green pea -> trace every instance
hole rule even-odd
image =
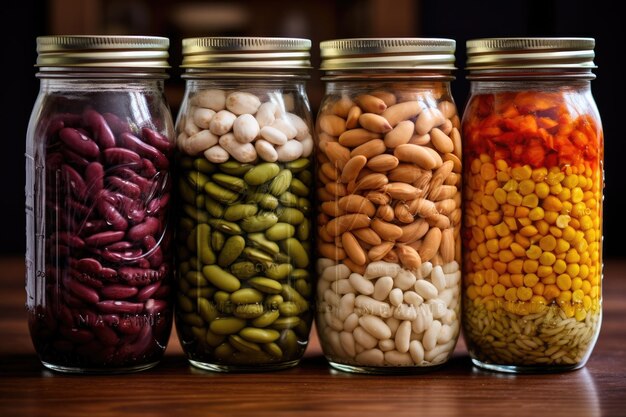
[[[247,232],[260,232],[266,230],[274,225],[278,222],[278,218],[275,213],[269,212],[264,212],[254,216],[247,217],[240,222],[241,228]]]
[[[264,295],[259,291],[253,288],[244,288],[236,291],[231,294],[230,298],[233,303],[238,304],[247,304],[260,303],[263,299]]]
[[[267,210],[274,210],[278,207],[279,203],[277,198],[269,194],[256,192],[257,193],[248,193],[246,201],[249,203],[256,203],[263,208]]]
[[[245,163],[241,163],[236,161],[230,160],[219,165],[219,170],[227,174],[241,177],[247,172],[255,166],[250,164]]]
[[[286,207],[296,207],[298,204],[298,197],[294,194],[288,191],[280,195],[278,199],[280,203],[281,204]]]
[[[242,233],[241,229],[237,223],[231,222],[221,219],[208,219],[208,223],[214,228],[230,235],[238,235]]]
[[[300,172],[300,171],[305,169],[310,166],[311,161],[309,159],[305,158],[301,158],[296,160],[285,163],[285,167],[295,173]]]
[[[212,198],[222,203],[232,204],[238,200],[240,196],[240,194],[220,186],[215,183],[211,182],[207,182],[204,188],[205,192]]]
[[[279,254],[274,255],[274,259],[275,263],[291,263],[291,259],[289,256],[282,252],[277,253]]]
[[[194,313],[187,313],[182,316],[182,321],[190,326],[193,326],[200,327],[204,326],[204,322],[203,320],[198,314]]]
[[[272,181],[269,186],[269,192],[273,195],[277,197],[279,196],[289,189],[290,183],[291,185],[292,175],[291,171],[287,169],[283,169]]]
[[[236,204],[231,206],[227,207],[224,213],[224,219],[231,221],[238,221],[247,217],[257,215],[258,207],[253,204]]]
[[[262,345],[262,349],[271,356],[275,358],[282,358],[283,354],[282,349],[275,343],[268,343]]]
[[[274,254],[279,253],[280,249],[277,243],[272,241],[268,240],[263,233],[251,233],[246,236],[252,244],[254,246],[267,252]]]
[[[282,292],[282,285],[278,282],[274,280],[263,277],[254,277],[249,280],[248,284],[254,288],[265,293],[278,294]]]
[[[309,283],[306,280],[302,279],[298,279],[297,281],[296,279],[294,286],[297,292],[306,297],[309,297],[311,294],[311,287]]]
[[[305,269],[303,269],[297,268],[299,269],[295,269],[291,272],[290,277],[295,280],[299,280],[301,279],[308,280],[310,276],[309,271]]]
[[[225,335],[218,335],[214,333],[209,330],[206,330],[206,334],[205,338],[206,342],[209,346],[214,347],[218,346],[222,343],[223,343],[225,339]]]
[[[245,320],[234,317],[219,317],[210,323],[209,330],[214,333],[220,335],[229,335],[237,333],[247,325]]]
[[[187,313],[190,313],[194,311],[194,306],[191,300],[184,295],[179,293],[178,295],[177,293],[177,305],[180,310]]]
[[[207,211],[210,215],[211,216],[215,218],[222,218],[224,214],[224,209],[221,205],[221,204],[211,198],[207,196],[205,196],[205,207]]]
[[[193,189],[188,182],[181,178],[180,177],[178,184],[179,194],[184,202],[190,204],[195,204],[195,199],[196,193]]]
[[[201,316],[203,320],[209,323],[216,319],[218,315],[218,312],[216,308],[210,301],[205,298],[199,298],[195,301],[197,301],[198,310],[198,314]]]
[[[292,265],[288,263],[284,263],[282,264],[271,264],[267,266],[265,273],[266,277],[276,280],[282,280],[287,278],[293,269]]]
[[[243,193],[247,188],[247,186],[243,179],[233,176],[221,173],[216,173],[211,176],[214,182],[226,188],[239,193]]]
[[[220,360],[225,361],[230,359],[234,353],[235,352],[233,348],[229,343],[225,342],[215,348],[214,353],[215,357]]]
[[[251,185],[255,186],[260,185],[272,179],[280,172],[280,168],[277,164],[273,163],[261,163],[248,171],[244,176],[245,182]]]
[[[212,173],[216,171],[216,166],[205,158],[203,157],[198,157],[200,158],[196,158],[193,162],[193,167],[197,170],[202,172],[203,173],[208,174]]]
[[[247,279],[252,277],[257,273],[256,269],[255,264],[249,261],[243,261],[235,263],[230,266],[230,272],[234,275],[240,279]]]
[[[279,310],[268,310],[270,311],[265,311],[262,315],[255,319],[251,322],[253,326],[263,328],[269,326],[276,320],[279,318],[280,314]]]
[[[300,180],[296,178],[293,178],[290,185],[289,190],[296,195],[300,196],[301,197],[305,197],[309,195],[310,191],[308,187]]]
[[[263,305],[256,303],[258,304],[241,304],[236,306],[233,313],[236,317],[244,319],[253,319],[258,317],[262,315],[264,311]]]
[[[217,306],[218,305],[223,305],[229,303],[230,303],[230,293],[223,291],[216,291],[214,295],[214,300]]]
[[[187,174],[187,179],[191,186],[192,190],[201,190],[209,180],[208,176],[200,172],[196,171],[192,171]]]
[[[279,214],[278,221],[288,223],[290,224],[295,225],[301,224],[304,220],[304,216],[302,212],[297,209],[293,208],[284,208]]]
[[[281,294],[286,301],[292,301],[297,305],[301,312],[308,311],[308,302],[292,287],[288,284],[283,284],[283,290]]]
[[[239,280],[233,275],[227,272],[217,265],[206,265],[202,270],[203,275],[205,276],[208,281],[218,288],[227,292],[233,292],[239,289],[241,285]]]
[[[270,329],[262,329],[251,327],[246,327],[239,332],[239,336],[246,340],[250,342],[261,343],[270,343],[275,341],[279,339],[280,335],[278,331]]]
[[[284,330],[291,329],[297,326],[300,322],[300,318],[296,316],[292,316],[288,317],[281,317],[275,320],[271,325],[272,328],[278,330]]]
[[[307,198],[301,197],[298,199],[298,203],[297,205],[298,209],[304,213],[309,213],[311,210],[311,206],[310,202]]]
[[[244,254],[249,260],[259,262],[272,262],[272,257],[264,252],[254,248],[253,248],[248,247],[243,250]]]
[[[304,219],[304,221],[299,225],[298,226],[297,232],[297,236],[300,241],[307,241],[309,240],[310,232],[310,223],[308,219]]]
[[[265,232],[265,236],[269,239],[273,241],[277,241],[286,239],[294,236],[295,232],[295,227],[290,224],[280,222],[269,228]]]
[[[307,252],[301,243],[297,239],[293,238],[289,238],[282,241],[281,245],[284,251],[289,254],[292,259],[295,266],[299,268],[306,268],[309,264],[309,257]]]
[[[193,286],[198,287],[204,287],[208,286],[209,283],[205,277],[202,273],[196,270],[191,270],[185,274],[185,280],[190,284]]]
[[[260,352],[261,348],[255,343],[251,342],[245,340],[239,336],[235,335],[230,335],[228,338],[229,343],[237,350],[244,353],[251,353]]]
[[[210,245],[210,236],[211,230],[209,224],[199,224],[196,229],[197,231],[197,239],[196,244],[199,258],[203,264],[212,264],[216,262],[216,258],[214,253]]]
[[[208,223],[209,217],[207,212],[197,208],[192,205],[184,204],[183,209],[184,213],[191,218],[197,223]]]
[[[214,250],[218,251],[222,250],[223,247],[225,242],[225,237],[223,233],[218,230],[216,230],[212,232],[211,237],[211,245],[213,249]]]
[[[293,357],[298,353],[299,347],[298,339],[297,335],[290,329],[282,332],[281,337],[277,343],[283,351],[285,357]]]
[[[245,239],[241,236],[235,235],[237,236],[232,236],[227,239],[222,250],[220,252],[218,257],[217,262],[221,267],[226,267],[233,263],[242,253],[245,247]]]
[[[298,316],[296,315],[300,314],[300,310],[298,306],[296,303],[289,301],[280,304],[278,308],[281,316],[289,317],[294,316]]]

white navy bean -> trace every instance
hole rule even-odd
[[[324,299],[328,304],[329,305],[334,308],[338,308],[340,303],[341,297],[335,292],[331,289],[327,289],[324,293]]]
[[[432,299],[427,302],[428,307],[429,306],[432,313],[434,319],[440,319],[446,314],[447,310],[445,302],[439,299]]]
[[[430,277],[432,284],[436,287],[439,292],[443,291],[447,287],[446,282],[445,275],[441,266],[437,265],[433,267],[431,272]]]
[[[355,294],[351,292],[344,295],[341,299],[339,304],[339,308],[338,317],[340,320],[345,322],[346,318],[354,312]]]
[[[213,163],[217,163],[217,164],[226,162],[229,158],[228,152],[218,145],[215,145],[204,151],[204,155],[207,160]]]
[[[398,328],[395,335],[395,344],[397,352],[405,353],[409,351],[409,347],[411,331],[411,321],[403,321]]]
[[[384,353],[384,358],[386,363],[396,366],[406,366],[413,365],[413,361],[410,355],[411,354],[398,352],[397,350],[392,350],[394,351],[389,351]]]
[[[346,265],[342,264],[332,265],[327,267],[323,269],[323,271],[320,276],[320,280],[333,281],[341,279],[345,279],[349,277],[351,273],[350,269]]]
[[[348,315],[344,321],[343,326],[344,330],[349,332],[353,332],[356,327],[358,326],[358,322],[359,316],[355,313],[350,313],[352,314]]]
[[[404,291],[408,290],[415,284],[416,280],[416,276],[408,270],[401,269],[395,277],[394,280],[394,287],[398,288]]]
[[[383,261],[375,261],[377,262],[372,262],[367,266],[365,271],[364,278],[368,279],[372,279],[377,278],[384,276],[388,276],[395,277],[400,271],[402,269],[400,265],[394,263],[390,263]]]
[[[394,285],[394,281],[392,277],[388,276],[384,276],[377,279],[374,285],[374,289],[373,298],[379,301],[382,301],[386,299]]]
[[[399,320],[407,320],[412,321],[416,320],[418,314],[417,309],[412,305],[406,304],[402,304],[394,309],[393,317]]]
[[[374,292],[374,285],[371,281],[366,279],[361,275],[357,273],[353,273],[349,275],[349,280],[354,289],[359,293],[365,295],[372,295]]]
[[[338,294],[342,295],[355,292],[354,291],[354,290],[348,279],[340,279],[331,283],[331,290],[332,290]]]
[[[420,296],[426,300],[432,299],[437,297],[438,293],[437,288],[431,283],[425,280],[416,281],[414,286],[415,290]]]
[[[206,89],[208,90],[203,90],[197,93],[192,97],[191,102],[195,106],[207,108],[217,112],[225,108],[226,95],[223,90],[215,89]]]
[[[307,157],[311,155],[313,151],[314,145],[314,141],[310,134],[303,139],[300,141],[302,145],[302,155],[303,157]]]
[[[389,300],[392,305],[397,307],[398,306],[402,303],[403,299],[403,294],[402,290],[398,288],[395,288],[390,291],[389,296]]]
[[[376,366],[380,366],[384,364],[385,357],[383,352],[378,349],[369,349],[358,354],[355,359],[359,363],[365,365]]]
[[[430,351],[432,349],[436,346],[439,333],[441,331],[442,325],[438,320],[434,320],[425,332],[422,343],[426,352]]]
[[[367,315],[360,318],[359,321],[360,326],[364,329],[370,334],[379,340],[391,338],[391,331],[385,322],[378,317],[373,315]]]
[[[417,308],[418,307],[424,302],[424,299],[414,291],[406,291],[403,295],[403,297],[404,301],[408,304],[410,304]]]
[[[353,330],[353,336],[356,342],[363,346],[366,349],[371,349],[375,347],[378,343],[378,339],[377,339],[369,333],[366,330],[359,326]]]
[[[347,331],[343,331],[339,334],[339,338],[341,346],[348,356],[353,357],[356,355],[356,344],[352,333]]]
[[[390,351],[395,349],[395,341],[392,339],[387,339],[379,341],[378,346],[379,349],[384,352]]]
[[[376,300],[370,297],[363,295],[358,295],[355,300],[355,306],[365,312],[365,314],[370,314],[385,318],[392,317],[392,311],[390,305],[384,302]]]

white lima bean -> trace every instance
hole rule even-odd
[[[237,115],[248,114],[253,114],[257,111],[261,104],[260,99],[256,95],[246,92],[233,92],[227,96],[226,101],[226,108],[233,113]]]
[[[213,117],[216,113],[214,110],[206,108],[198,107],[193,109],[190,113],[192,114],[194,124],[198,127],[202,129],[210,129],[210,123]]]
[[[223,110],[216,113],[213,117],[210,123],[210,131],[216,135],[220,136],[230,132],[233,127],[235,121],[237,116],[229,111]]]
[[[322,337],[326,355],[333,361],[358,366],[434,366],[446,360],[453,352],[460,329],[459,318],[459,268],[456,262],[434,266],[429,261],[413,272],[403,269],[399,264],[384,261],[370,262],[362,275],[352,271],[343,264],[339,264],[321,257],[318,261],[319,278],[317,292],[322,295],[319,308],[326,313],[319,316]]]
[[[302,143],[296,140],[289,140],[286,144],[277,147],[278,160],[282,162],[287,162],[295,160],[301,157],[303,153],[303,148]]]
[[[233,133],[235,137],[239,142],[244,143],[249,143],[253,141],[258,136],[260,129],[258,124],[255,118],[250,114],[242,114],[234,121],[233,126]]]
[[[209,89],[207,90],[202,90],[195,94],[191,100],[191,104],[196,106],[210,109],[216,112],[224,109],[226,100],[226,94],[224,90],[214,89]]]
[[[249,143],[243,144],[237,141],[232,133],[228,133],[220,136],[219,142],[220,146],[226,150],[230,155],[238,161],[244,163],[248,163],[253,162],[257,158],[257,154],[255,149],[253,145]]]

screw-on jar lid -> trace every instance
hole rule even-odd
[[[163,37],[141,36],[108,36],[75,35],[71,36],[45,36],[37,38],[37,67],[71,67],[94,68],[118,68],[163,69],[170,68],[168,64],[169,53],[168,55],[169,40]]]
[[[485,70],[536,69],[570,69],[575,70],[596,68],[593,61],[595,41],[593,38],[486,38],[467,41],[467,69],[473,72]]]
[[[421,70],[448,71],[456,69],[454,65],[455,59],[454,55],[456,42],[452,39],[434,38],[356,38],[354,39],[340,39],[321,42],[320,46],[322,62],[321,69],[328,71],[339,70],[343,71],[350,70]]]
[[[199,69],[222,70],[229,69],[250,70],[311,69],[310,56],[311,41],[307,39],[291,38],[256,37],[201,37],[183,39],[182,44],[183,61],[181,67],[188,69]]]

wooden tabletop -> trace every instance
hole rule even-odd
[[[96,417],[113,416],[252,416],[385,416],[523,416],[626,416],[626,261],[610,261],[606,263],[604,285],[604,320],[599,340],[587,365],[582,370],[560,374],[538,375],[512,375],[484,372],[472,366],[461,339],[452,359],[445,367],[427,374],[406,376],[366,376],[341,373],[328,368],[315,335],[301,365],[289,370],[270,373],[215,374],[197,370],[187,364],[174,334],[165,357],[157,368],[140,373],[114,376],[79,376],[56,374],[44,369],[35,354],[29,337],[24,306],[24,273],[22,259],[0,257],[0,417],[32,416]]]

